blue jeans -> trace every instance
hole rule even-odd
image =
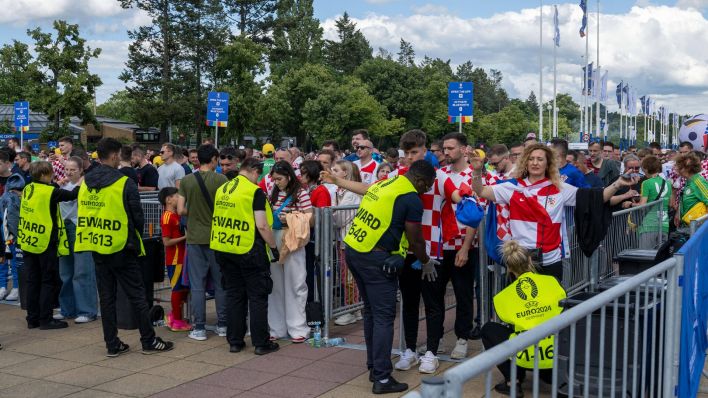
[[[218,326],[227,326],[226,294],[222,287],[222,276],[220,266],[216,261],[214,251],[209,248],[209,245],[191,244],[186,244],[187,255],[188,273],[190,285],[190,303],[195,329],[201,330],[205,329],[206,317],[206,301],[205,296],[207,284],[209,279],[213,282],[215,293],[215,300]]]
[[[67,238],[69,243],[70,251],[70,255],[59,257],[59,272],[62,283],[59,299],[61,310],[61,314],[66,317],[70,317],[85,316],[91,318],[95,318],[97,314],[97,289],[95,267],[91,252],[74,253],[73,249],[75,241],[76,227],[72,222],[67,220],[66,225]]]
[[[12,272],[11,273],[12,281],[12,288],[19,288],[19,280],[18,282],[19,269],[23,264],[23,255],[21,249],[17,248],[16,242],[9,246],[9,250],[13,257],[11,260],[8,260],[4,263],[0,264],[0,287],[8,288],[8,271]]]

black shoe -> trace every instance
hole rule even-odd
[[[149,355],[161,352],[166,352],[172,350],[174,347],[174,343],[170,342],[163,341],[160,337],[155,337],[152,344],[149,346],[142,348],[142,354]]]
[[[32,329],[39,328],[40,327],[40,323],[37,321],[28,321],[27,323],[27,327],[28,329]]]
[[[120,341],[118,346],[114,348],[109,348],[107,351],[107,357],[116,357],[120,355],[129,351],[129,345],[126,344],[121,341]]]
[[[372,390],[373,394],[378,394],[397,393],[405,391],[408,389],[408,385],[405,383],[401,383],[397,381],[391,376],[389,375],[387,383],[382,383],[379,381],[375,381],[373,385]]]
[[[511,388],[509,382],[505,381],[503,381],[494,386],[494,390],[499,393],[505,395],[511,395]],[[516,390],[516,397],[519,398],[523,398],[524,395],[523,390],[520,383],[517,383]]]
[[[255,354],[258,355],[265,355],[279,350],[279,344],[274,342],[269,342],[263,346],[259,346],[255,348]]]
[[[481,330],[479,326],[480,325],[475,325],[475,327],[471,330],[470,335],[470,339],[473,340],[477,340],[481,338]]]
[[[52,319],[54,320],[52,320],[45,324],[40,324],[39,329],[42,330],[46,330],[61,329],[66,328],[68,327],[68,323],[64,321],[56,320]]]
[[[242,351],[245,346],[245,343],[240,343],[242,344],[234,344],[230,345],[230,347],[229,352],[233,353],[237,353]]]
[[[373,374],[373,369],[369,369],[369,381],[373,383],[374,381],[375,383],[375,380]]]

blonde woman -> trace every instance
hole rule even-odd
[[[360,300],[357,288],[353,277],[349,271],[345,259],[345,253],[342,241],[354,217],[356,210],[344,210],[342,211],[336,211],[333,215],[335,228],[340,232],[337,237],[336,248],[338,253],[340,274],[340,304],[344,306],[354,304]],[[350,181],[362,182],[358,167],[352,162],[345,160],[340,160],[335,162],[332,168],[332,174],[338,178]],[[359,206],[362,196],[340,187],[335,191],[334,206]],[[350,324],[362,319],[360,311],[353,313],[348,313],[340,316],[335,319],[334,323],[341,326]]]
[[[470,159],[473,170],[472,187],[478,196],[496,203],[509,205],[511,235],[522,246],[530,251],[536,262],[540,273],[554,276],[561,282],[563,277],[562,258],[570,255],[565,224],[565,206],[575,206],[577,188],[561,181],[555,155],[551,149],[543,144],[533,144],[526,147],[516,166],[513,182],[507,182],[485,187],[482,182],[483,170],[481,159],[474,157]],[[630,180],[620,178],[603,190],[603,199],[605,203],[623,186],[630,186],[637,183],[638,177]]]
[[[562,309],[558,302],[566,297],[566,293],[554,277],[538,274],[529,252],[514,239],[504,243],[502,247],[502,257],[511,275],[515,280],[493,298],[494,306],[499,317],[505,324],[490,321],[484,325],[481,332],[483,345],[486,350],[503,343],[519,333],[530,329],[561,313]],[[538,342],[540,378],[548,383],[552,382],[552,355],[546,355],[554,350],[553,335]],[[516,397],[523,397],[521,385],[525,378],[526,369],[534,369],[534,345],[517,354],[517,376]],[[507,360],[497,366],[506,380],[495,386],[495,391],[509,396],[511,389],[511,362]],[[536,308],[547,308],[542,312],[518,310],[528,308],[528,303],[533,303]]]

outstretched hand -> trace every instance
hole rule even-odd
[[[320,174],[320,178],[322,182],[333,184],[336,184],[337,180],[337,177],[332,175],[331,172],[327,171],[321,171]]]
[[[640,177],[636,176],[637,177],[626,178],[622,176],[620,176],[617,180],[618,184],[621,186],[632,186],[638,184]]]

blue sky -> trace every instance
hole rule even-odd
[[[538,0],[520,0],[353,0],[345,1],[315,0],[315,14],[321,21],[327,38],[335,38],[334,19],[347,10],[375,49],[381,47],[396,53],[400,37],[413,44],[418,60],[426,55],[450,60],[453,67],[468,60],[486,69],[494,68],[503,72],[503,84],[512,97],[525,97],[533,90],[538,94],[539,69]],[[601,7],[600,63],[604,70],[609,70],[609,83],[611,87],[621,80],[630,83],[640,96],[651,95],[674,110],[685,113],[708,112],[708,57],[702,47],[708,39],[707,0],[603,0]],[[13,38],[28,42],[25,30],[37,26],[49,31],[52,20],[61,18],[80,24],[82,33],[91,46],[103,48],[102,56],[91,64],[92,70],[100,75],[104,83],[96,93],[99,104],[125,85],[118,79],[126,59],[129,42],[126,31],[151,22],[145,15],[134,10],[122,10],[115,0],[0,0],[0,8],[6,11],[0,15],[0,41],[8,44]],[[558,92],[569,92],[579,100],[580,72],[585,43],[577,34],[581,16],[577,1],[559,3],[561,46],[558,50]],[[552,76],[552,3],[544,0],[544,99],[551,98]],[[595,61],[595,30],[596,0],[589,0],[591,60]]]

